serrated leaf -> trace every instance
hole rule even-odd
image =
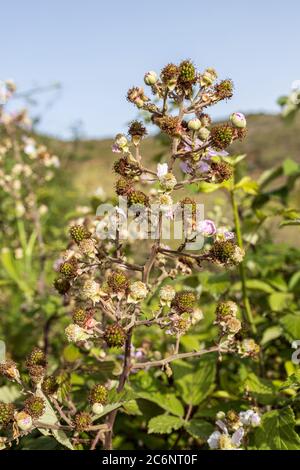
[[[42,416],[38,420],[41,424],[48,425],[55,425],[59,423],[57,416],[54,410],[49,401],[40,389],[37,389],[36,395],[44,399],[45,405],[45,410]],[[41,433],[46,436],[51,435],[61,444],[71,450],[74,450],[72,444],[67,436],[64,431],[60,430],[49,430],[41,428],[38,428]]]
[[[195,438],[199,438],[206,441],[209,436],[214,430],[214,426],[210,423],[204,420],[200,419],[192,419],[192,420],[186,423],[185,428],[187,432]]]
[[[243,371],[241,374],[242,382],[240,386],[240,392],[242,393],[246,390],[252,394],[255,397],[259,403],[265,404],[269,404],[273,403],[276,399],[278,395],[278,391],[276,387],[272,383],[272,382],[266,379],[261,378],[257,376],[252,372],[247,371],[244,376]]]
[[[157,392],[140,392],[136,395],[139,397],[151,401],[161,407],[161,408],[178,416],[183,416],[184,410],[182,403],[178,400],[174,394],[165,394]]]
[[[258,429],[256,429],[254,438],[257,449],[262,450],[299,450],[300,446],[300,438],[294,429],[295,425],[295,419],[292,408],[288,407],[283,409],[271,411],[264,414],[262,418],[261,425]]]
[[[300,315],[298,314],[294,314],[290,313],[292,314],[288,314],[281,318],[280,323],[288,340],[295,340],[300,339]]]
[[[289,307],[289,305],[293,298],[293,294],[289,293],[279,292],[273,292],[268,298],[268,302],[272,311],[279,312]]]
[[[198,405],[210,394],[213,389],[216,371],[216,360],[214,356],[207,356],[202,358],[195,363],[187,363],[183,361],[178,361],[174,362],[172,367],[176,386],[179,390],[183,400],[187,404],[194,405]]]
[[[9,386],[5,385],[6,386],[0,387],[0,402],[9,403],[11,403],[18,399],[21,395],[20,390],[17,386],[11,385],[13,386]]]
[[[281,336],[282,332],[282,328],[278,325],[275,325],[268,328],[264,331],[263,336],[261,341],[261,345],[263,346],[271,341],[275,340],[276,339]]]
[[[148,424],[148,433],[169,434],[173,431],[179,429],[183,426],[184,422],[185,421],[180,418],[175,416],[163,414],[155,417],[150,420]]]

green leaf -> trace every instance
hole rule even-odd
[[[256,195],[258,191],[258,185],[256,181],[252,180],[249,176],[246,176],[242,178],[234,187],[235,190],[240,189],[241,189],[247,194]]]
[[[300,446],[300,439],[294,429],[295,425],[295,419],[292,408],[288,407],[283,409],[268,412],[263,415],[261,425],[255,432],[254,438],[257,449],[262,450],[299,450]]]
[[[202,358],[195,363],[187,363],[183,361],[175,361],[172,367],[176,386],[179,390],[182,398],[186,404],[193,405],[198,405],[213,391],[216,371],[216,359],[214,355],[212,356],[207,356]]]
[[[63,350],[63,356],[66,361],[70,363],[76,362],[78,360],[82,357],[82,355],[79,349],[75,345],[71,344],[68,344]]]
[[[271,341],[275,340],[276,339],[281,336],[282,332],[282,328],[278,325],[275,325],[268,328],[264,331],[263,336],[261,341],[261,345],[263,346]]]
[[[21,393],[19,389],[19,387],[13,385],[11,386],[4,385],[6,386],[0,387],[0,402],[9,403],[11,403],[18,399],[21,395]]]
[[[268,298],[268,302],[272,311],[279,312],[288,308],[290,303],[291,302],[293,298],[293,294],[289,293],[280,292],[276,292],[271,294]]]
[[[281,318],[280,323],[283,328],[283,329],[288,340],[295,340],[300,339],[300,315],[298,314],[294,314],[290,313],[292,314],[288,314]]]
[[[187,432],[195,438],[199,438],[205,440],[209,437],[209,436],[214,430],[214,426],[210,423],[204,420],[200,419],[192,419],[192,420],[186,423],[185,428]]]
[[[174,394],[165,394],[158,392],[138,392],[137,396],[155,403],[163,409],[174,414],[174,415],[182,417],[184,413],[184,409],[182,403],[178,400]]]
[[[283,167],[283,171],[285,176],[290,176],[299,173],[299,165],[294,160],[290,159],[285,159],[282,165]]]
[[[46,397],[41,390],[37,390],[36,394],[43,399],[46,405],[45,407],[45,411],[41,417],[37,420],[42,424],[47,425],[47,424],[54,425],[59,423],[57,416],[49,401]],[[60,430],[49,430],[38,428],[43,435],[47,436],[52,434],[55,439],[61,444],[71,450],[74,450],[72,445],[70,441],[64,431]]]
[[[179,429],[183,426],[184,422],[181,418],[174,416],[164,414],[155,417],[150,420],[148,424],[148,433],[169,434],[173,431]]]
[[[278,392],[277,388],[273,385],[271,381],[258,377],[254,372],[250,372],[246,369],[242,368],[241,371],[241,376],[242,382],[240,385],[240,391],[242,394],[246,390],[255,397],[258,402],[262,404],[270,404],[274,402],[278,396]]]
[[[256,290],[264,292],[270,294],[274,292],[276,292],[275,291],[272,286],[271,286],[267,283],[258,279],[250,279],[246,281],[246,285],[248,289],[252,290]],[[234,283],[233,289],[237,291],[237,290],[241,290],[241,283],[239,282],[235,284]]]

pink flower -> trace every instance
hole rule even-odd
[[[209,219],[205,219],[205,220],[199,222],[197,229],[199,233],[207,237],[212,236],[216,233],[216,229],[215,225],[213,221]]]

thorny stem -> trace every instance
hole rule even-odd
[[[255,334],[256,332],[256,328],[254,322],[250,303],[247,291],[246,280],[247,282],[244,260],[239,265],[239,269],[242,287],[242,294],[245,311],[245,319],[249,324],[251,328],[252,333]],[[240,218],[239,214],[238,207],[235,195],[234,182],[234,175],[233,178],[233,186],[230,192],[234,221],[237,241],[238,246],[243,249],[243,243],[241,227]]]

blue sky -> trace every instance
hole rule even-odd
[[[136,117],[136,111],[125,99],[127,89],[134,84],[142,84],[144,73],[148,70],[160,70],[164,64],[190,58],[201,69],[211,66],[216,68],[221,78],[231,77],[235,84],[235,97],[227,103],[219,104],[214,111],[214,117],[223,117],[233,111],[277,111],[276,99],[279,95],[289,91],[292,81],[300,79],[300,63],[299,59],[300,31],[299,24],[300,4],[298,0],[273,1],[241,0],[188,1],[170,0],[116,0],[112,1],[92,0],[13,0],[9,2],[2,0],[0,37],[1,45],[1,79],[14,78],[20,90],[25,90],[35,85],[47,85],[58,81],[63,85],[59,97],[51,107],[46,107],[51,95],[41,95],[42,109],[46,109],[40,128],[45,132],[64,137],[70,136],[70,127],[78,120],[82,120],[85,136],[102,137],[112,135],[125,128],[126,122]]]

